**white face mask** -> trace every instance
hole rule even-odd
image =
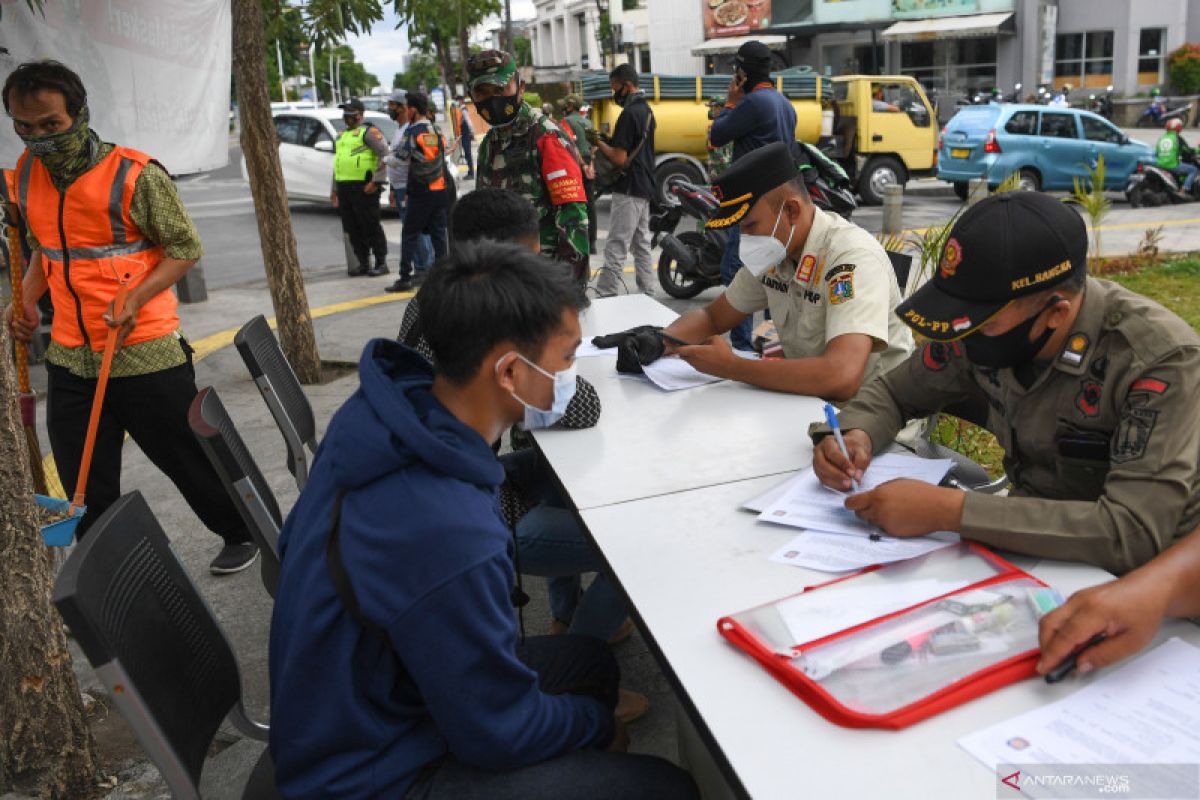
[[[774,236],[782,218],[783,206],[781,206],[770,236],[742,234],[739,245],[739,257],[745,267],[756,277],[760,276],[783,261],[786,256],[794,234],[795,225],[791,228],[786,245]]]
[[[561,419],[577,388],[576,367],[575,363],[566,369],[555,373],[550,373],[519,353],[512,352],[518,358],[553,382],[554,388],[552,404],[550,409],[540,409],[532,405],[512,391],[512,396],[525,407],[525,414],[522,426],[525,430],[548,428]],[[500,369],[500,364],[509,354],[507,353],[497,361],[496,370]]]

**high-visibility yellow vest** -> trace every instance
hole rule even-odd
[[[367,173],[374,173],[378,166],[378,157],[364,141],[369,125],[363,124],[355,128],[344,131],[338,137],[335,148],[334,181],[366,181]]]

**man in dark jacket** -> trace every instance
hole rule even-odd
[[[737,52],[735,74],[730,84],[725,104],[714,120],[709,133],[709,145],[715,149],[732,143],[734,163],[752,151],[774,142],[794,142],[797,119],[794,107],[775,87],[770,78],[771,52],[764,43],[754,40],[742,45]],[[729,286],[741,265],[739,257],[740,227],[731,226],[721,265],[722,284]],[[753,320],[748,318],[730,332],[733,346],[737,349],[751,350],[751,331]]]
[[[464,245],[432,271],[421,293],[425,335],[438,363],[436,374],[423,357],[393,340],[372,340],[360,361],[360,387],[332,419],[309,481],[280,536],[282,563],[271,634],[272,753],[279,792],[292,800],[380,797],[397,798],[689,798],[697,796],[689,776],[660,759],[619,753],[626,737],[613,718],[619,669],[601,640],[571,636],[529,638],[520,646],[512,602],[515,582],[512,535],[500,518],[496,492],[505,474],[489,445],[517,420],[551,416],[569,401],[583,295],[569,274],[513,244]]]

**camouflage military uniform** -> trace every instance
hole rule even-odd
[[[538,210],[541,248],[544,254],[570,265],[577,279],[587,280],[590,275],[588,221],[586,198],[573,147],[555,123],[522,102],[516,119],[508,126],[491,128],[483,138],[479,149],[476,187],[508,188],[529,198]]]

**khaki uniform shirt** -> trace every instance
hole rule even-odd
[[[971,365],[959,343],[929,343],[894,371],[866,387],[840,413],[841,428],[867,431],[877,452],[885,449],[905,419],[924,416],[953,403],[974,400],[988,403],[987,425],[1005,451],[1005,471],[1014,485],[1008,497],[967,492],[960,531],[964,538],[1034,556],[1088,562],[1118,574],[1144,564],[1200,522],[1200,417],[1195,405],[1200,387],[1200,338],[1183,320],[1146,298],[1107,281],[1089,279],[1080,311],[1061,352],[1026,390],[1009,369],[991,370]]]
[[[836,215],[817,209],[799,262],[788,259],[757,278],[747,269],[740,269],[724,295],[735,310],[747,314],[769,308],[787,359],[822,356],[828,342],[843,334],[862,334],[872,337],[873,347],[864,377],[864,384],[905,360],[914,348],[910,331],[892,312],[902,300],[892,265],[881,245],[866,231]]]

